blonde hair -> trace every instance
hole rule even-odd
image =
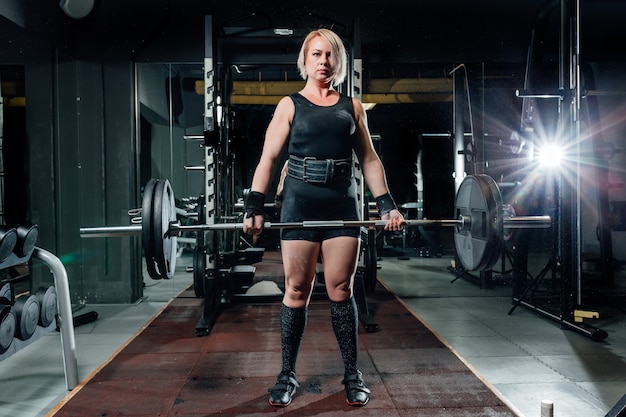
[[[332,86],[337,86],[343,82],[346,76],[347,53],[344,45],[340,37],[334,32],[328,29],[318,29],[309,33],[303,42],[297,61],[297,65],[301,76],[305,81],[307,78],[305,63],[305,58],[308,51],[308,43],[314,38],[319,36],[325,39],[329,44],[331,48],[331,57],[334,61],[334,75],[332,81]]]

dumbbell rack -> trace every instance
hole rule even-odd
[[[28,263],[31,258],[36,259],[47,265],[53,275],[57,306],[56,325],[60,330],[66,385],[69,391],[78,385],[78,372],[74,328],[68,278],[66,270],[61,261],[51,253],[34,245],[38,232],[35,224],[30,230],[36,232],[27,234],[23,239],[21,235],[15,241],[15,249],[0,262],[0,271]],[[54,328],[54,319],[45,328],[40,326],[27,337],[22,340],[16,337],[8,342],[6,351],[0,355],[0,360],[6,359],[21,349],[38,340],[37,334],[44,334]],[[10,298],[11,310],[15,310],[15,300]],[[16,314],[12,311],[8,314]]]

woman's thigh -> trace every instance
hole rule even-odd
[[[330,299],[338,302],[347,300],[352,294],[352,289],[353,279],[356,268],[356,264],[360,247],[360,242],[358,238],[343,236],[322,241],[322,261],[324,274],[324,278],[328,294]]]
[[[320,243],[303,240],[282,240],[281,247],[282,258],[285,276],[285,294],[282,302],[287,306],[294,308],[301,308],[307,305],[309,301],[315,277],[316,267],[320,251]]]

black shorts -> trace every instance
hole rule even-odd
[[[356,181],[351,177],[340,178],[324,184],[309,183],[287,176],[284,183],[283,201],[281,209],[281,222],[287,222],[347,220],[360,220],[360,213],[356,189]],[[321,227],[317,228],[298,228],[281,230],[281,240],[303,240],[317,242],[336,237],[343,236],[360,237],[360,227],[344,227],[332,228]]]

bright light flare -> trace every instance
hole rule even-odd
[[[538,151],[537,157],[540,165],[544,167],[558,167],[563,159],[564,150],[560,146],[553,144],[546,144],[541,147]]]

